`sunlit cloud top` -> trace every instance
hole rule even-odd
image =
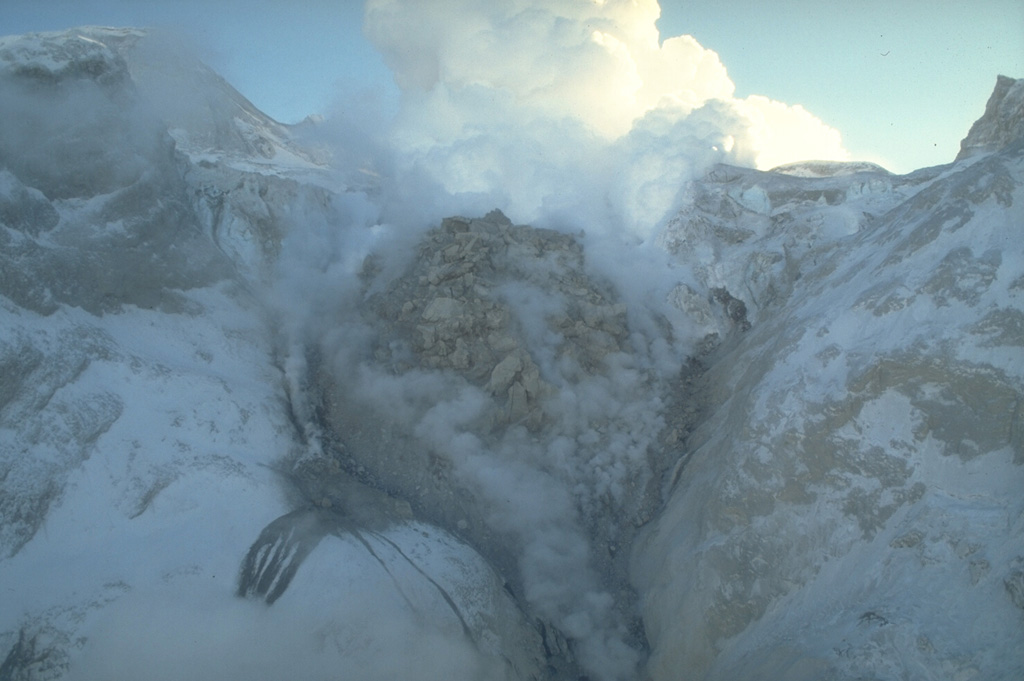
[[[689,37],[673,38],[660,45],[655,22],[661,12],[656,2],[596,2],[585,0],[482,2],[475,0],[444,0],[440,2],[410,2],[403,0],[370,0],[366,10],[366,31],[393,69],[398,85],[405,91],[427,92],[443,84],[450,89],[484,87],[509,92],[517,106],[550,115],[573,117],[605,136],[616,137],[628,132],[635,119],[666,101],[689,111],[710,98],[728,98],[735,89],[717,55]]]
[[[409,164],[430,175],[449,193],[502,194],[505,209],[519,212],[519,219],[535,219],[554,203],[566,209],[565,179],[587,177],[592,188],[613,180],[593,176],[601,168],[616,166],[627,184],[606,200],[626,225],[660,220],[671,207],[679,184],[710,163],[719,161],[766,168],[798,160],[848,160],[839,133],[799,106],[790,106],[761,96],[734,99],[735,87],[718,55],[687,35],[661,39],[656,24],[661,9],[655,0],[504,0],[496,3],[473,0],[369,0],[366,5],[364,30],[392,70],[401,94],[401,106],[391,139]]]

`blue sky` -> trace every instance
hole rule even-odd
[[[706,48],[716,51],[736,86],[736,97],[758,94],[803,107],[838,130],[853,157],[876,161],[898,172],[951,161],[968,127],[981,113],[998,73],[1024,78],[1024,4],[1016,0],[981,0],[975,3],[947,0],[861,0],[841,3],[801,0],[696,0],[692,2],[662,0],[661,37],[691,34]],[[373,90],[387,102],[398,99],[387,68],[360,31],[362,4],[354,1],[238,0],[0,0],[0,34],[61,29],[83,24],[163,26],[182,30],[201,48],[203,57],[254,103],[275,118],[288,123],[360,99],[360,94]]]

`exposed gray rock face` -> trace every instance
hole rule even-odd
[[[412,270],[369,302],[372,310],[385,324],[380,336],[389,342],[380,344],[375,358],[387,363],[413,362],[416,368],[454,369],[495,397],[497,410],[491,417],[496,428],[520,422],[535,432],[544,425],[543,397],[553,389],[542,377],[542,369],[530,355],[530,349],[541,350],[538,334],[556,334],[560,341],[553,357],[538,357],[547,376],[553,375],[555,362],[570,362],[588,375],[602,370],[608,354],[625,352],[628,333],[624,305],[614,302],[606,285],[601,287],[583,272],[583,249],[572,237],[553,231],[514,225],[497,211],[480,220],[449,218],[421,244]],[[405,339],[413,354],[396,357],[391,344],[396,339]],[[529,309],[534,292],[543,292],[533,297],[541,305],[541,297],[551,299],[551,310]]]
[[[288,177],[287,173],[276,174],[235,167],[226,158],[214,163],[207,158],[208,154],[198,153],[198,161],[184,166],[184,180],[188,189],[188,198],[206,232],[223,255],[231,261],[239,274],[253,282],[267,282],[272,278],[281,250],[282,242],[289,230],[305,221],[323,221],[332,217],[331,192],[317,184]]]
[[[871,163],[796,163],[767,172],[718,165],[687,186],[685,207],[669,221],[658,242],[694,275],[692,282],[681,282],[672,295],[674,304],[689,315],[706,334],[720,341],[733,332],[757,323],[765,311],[783,307],[794,286],[806,270],[814,267],[849,236],[874,225],[879,218],[925,186],[938,174],[935,169],[898,177]]]
[[[961,149],[957,156],[957,161],[982,153],[989,153],[1001,150],[1005,147],[1024,138],[1024,80],[1010,78],[999,74],[994,90],[987,103],[984,114],[972,126],[967,136],[961,143]]]
[[[104,44],[83,35],[26,41],[6,39],[0,46],[0,114],[7,122],[0,136],[0,218],[8,228],[0,232],[0,292],[19,305],[47,315],[64,302],[96,314],[117,310],[126,304],[180,311],[184,303],[177,290],[207,285],[226,276],[231,265],[214,250],[209,249],[188,206],[185,186],[177,169],[172,139],[138,97],[123,57]]]
[[[59,215],[43,193],[36,189],[26,187],[6,168],[0,171],[0,221],[14,230],[36,236],[55,227],[60,220]]]
[[[133,29],[86,28],[78,31],[88,38],[111,47],[122,64],[138,105],[174,152],[172,176],[158,178],[163,187],[178,182],[182,204],[196,214],[189,219],[200,226],[242,279],[265,282],[270,278],[287,229],[308,220],[323,220],[331,214],[331,192],[324,185],[336,186],[319,154],[294,142],[288,128],[267,117],[212,70],[167,37]]]
[[[357,367],[337,367],[327,343],[317,376],[327,418],[344,449],[345,466],[412,503],[417,511],[478,545],[549,627],[563,627],[551,606],[530,595],[548,589],[572,594],[595,579],[589,571],[596,567],[625,621],[634,616],[622,548],[628,545],[636,528],[649,518],[657,498],[655,446],[664,424],[660,416],[662,395],[656,377],[632,360],[626,310],[609,285],[587,274],[582,247],[571,235],[513,224],[497,210],[481,219],[450,218],[426,235],[407,269],[390,280],[379,274],[373,259],[365,264],[367,295],[361,314],[373,339],[369,356]],[[565,573],[531,577],[530,542],[536,542],[518,505],[536,506],[538,497],[546,501],[530,513],[566,537],[566,550]],[[582,607],[573,594],[566,611]],[[635,630],[633,644],[643,645]]]

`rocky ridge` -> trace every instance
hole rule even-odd
[[[362,269],[367,300],[359,312],[373,339],[370,353],[353,375],[325,358],[316,374],[327,424],[346,468],[411,503],[420,514],[461,533],[491,559],[519,595],[536,589],[518,567],[528,531],[495,507],[494,490],[475,477],[461,453],[424,433],[435,414],[448,403],[454,411],[452,437],[472,437],[475,456],[502,472],[525,464],[533,474],[564,490],[571,506],[549,520],[574,537],[587,537],[587,558],[558,580],[581,580],[594,567],[611,590],[624,619],[635,618],[626,572],[625,551],[636,528],[650,518],[658,497],[654,446],[663,428],[658,377],[633,361],[625,308],[609,285],[586,274],[582,246],[569,234],[517,225],[496,210],[482,219],[450,218],[424,236],[408,268],[397,276],[382,277],[372,257]],[[383,400],[374,385],[385,382],[435,385],[427,395],[398,388]],[[520,499],[513,503],[531,503],[529,488],[503,493]],[[327,344],[318,351],[329,358],[332,348]],[[543,607],[533,602],[533,612],[543,616]]]
[[[994,90],[987,103],[983,116],[975,122],[961,144],[961,149],[957,156],[958,161],[980,154],[998,151],[1017,142],[1024,137],[1024,87],[1021,80],[999,75]]]

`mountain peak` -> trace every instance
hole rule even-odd
[[[131,37],[140,37],[141,31],[126,29],[109,29],[94,27],[84,27],[62,32],[52,32],[0,37],[0,73],[17,78],[52,84],[67,80],[87,78],[102,84],[117,84],[127,79],[128,71],[124,59],[108,43],[104,38],[115,37],[122,40]]]
[[[967,135],[961,142],[961,149],[956,158],[960,160],[977,154],[997,151],[1024,136],[1024,79],[1015,79],[999,74],[994,89],[986,105],[985,113],[972,126]]]

